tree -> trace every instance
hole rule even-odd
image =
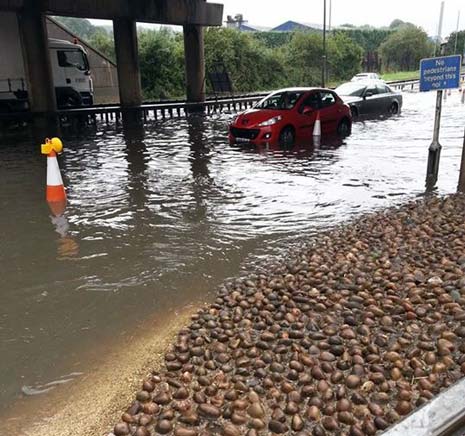
[[[446,47],[444,52],[448,55],[458,54],[465,55],[465,30],[457,32],[453,32],[448,36]]]
[[[286,63],[288,66],[288,71],[290,82],[297,86],[318,86],[321,82],[322,60],[323,54],[322,37],[320,34],[312,33],[296,32],[286,50]]]
[[[290,83],[295,86],[313,86],[320,85],[321,81],[323,50],[322,34],[297,32],[294,35],[290,43],[286,48],[286,58],[290,79]],[[346,80],[359,71],[363,53],[363,49],[353,41],[343,32],[336,32],[328,38],[327,51],[330,76],[329,77],[330,81],[335,81]]]
[[[182,34],[177,34],[171,30],[166,28],[158,30],[140,30],[138,34],[139,42],[139,57],[141,76],[141,82],[145,99],[153,100],[170,98],[184,95],[185,89],[184,54],[182,38]]]
[[[77,18],[71,17],[61,17],[52,17],[59,22],[73,33],[74,33],[81,38],[86,40],[90,38],[96,31],[96,27],[92,25],[90,21],[86,19]]]
[[[392,21],[389,27],[390,29],[395,30],[399,28],[400,27],[406,23],[402,20],[400,19],[396,19]]]
[[[364,51],[361,46],[348,37],[344,32],[335,32],[329,39],[329,66],[332,78],[339,80],[347,80],[360,71],[360,67]]]
[[[264,43],[257,39],[251,34],[234,29],[220,28],[208,28],[205,33],[205,48],[206,68],[207,72],[214,69],[215,64],[224,64],[232,80],[235,91],[244,92],[274,89],[286,83],[286,72],[281,49],[267,48]]]
[[[389,36],[385,42],[381,45],[380,50],[387,70],[396,70],[413,71],[419,69],[419,63],[421,59],[430,56],[433,51],[434,47],[425,31],[419,27],[409,24],[402,26],[394,33]]]
[[[114,62],[116,62],[115,49],[113,34],[110,34],[106,32],[96,32],[92,37],[87,40],[88,44],[106,56]]]

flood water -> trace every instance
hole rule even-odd
[[[341,144],[323,142],[320,148],[302,147],[289,151],[229,147],[226,135],[227,125],[233,114],[222,114],[209,117],[196,116],[156,123],[138,131],[116,130],[105,126],[65,138],[65,151],[59,160],[68,194],[68,206],[64,217],[52,219],[44,199],[46,160],[40,153],[40,145],[24,137],[6,136],[0,139],[0,411],[20,397],[43,395],[57,386],[78,378],[88,368],[89,350],[97,354],[103,343],[116,342],[121,333],[135,331],[140,323],[151,317],[172,316],[186,304],[210,300],[216,288],[227,278],[238,276],[252,262],[266,263],[267,256],[275,256],[304,241],[323,228],[349,220],[364,213],[404,202],[424,193],[427,151],[432,135],[435,94],[404,94],[403,114],[392,118],[354,123],[352,135]],[[451,193],[456,189],[465,121],[465,106],[460,103],[459,93],[455,90],[444,104],[441,140],[443,148],[438,186],[438,193]]]

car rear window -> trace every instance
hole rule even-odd
[[[366,85],[351,82],[340,85],[338,88],[334,89],[338,95],[347,96],[362,96],[363,93],[366,88]]]
[[[322,92],[320,93],[321,97],[321,106],[324,107],[322,108],[331,106],[336,103],[336,99],[333,93],[329,92]]]

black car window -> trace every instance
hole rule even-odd
[[[378,94],[378,90],[377,90],[376,86],[371,86],[366,89],[365,94],[367,96],[371,94],[372,95],[376,95]]]
[[[307,96],[302,103],[300,108],[299,111],[302,112],[305,107],[310,107],[316,110],[320,109],[321,105],[320,98],[320,94],[317,92],[313,92]]]
[[[390,92],[389,88],[387,88],[387,86],[379,84],[379,85],[375,86],[377,87],[378,94],[385,94]]]
[[[293,109],[299,99],[302,95],[302,92],[284,91],[286,92],[279,92],[267,97],[258,103],[254,108],[263,109],[269,109],[288,110]]]
[[[321,93],[320,91],[321,103],[321,107],[323,108],[331,106],[336,103],[336,99],[333,93],[329,92],[326,92],[322,91]]]

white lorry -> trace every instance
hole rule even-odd
[[[63,40],[49,39],[50,59],[58,108],[88,106],[93,104],[93,87],[87,55],[84,49],[81,45]],[[28,93],[26,75],[17,19],[15,13],[0,12],[0,112],[12,112],[28,110]]]

